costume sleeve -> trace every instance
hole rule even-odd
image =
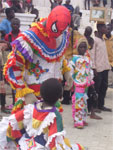
[[[62,72],[63,76],[65,74],[63,73],[69,72],[71,69],[69,66],[68,62],[65,58],[63,61]]]
[[[75,69],[75,65],[77,58],[75,55],[69,63],[69,65],[71,69],[71,75],[73,78],[73,76]]]
[[[7,140],[10,141],[15,141],[16,143],[17,144],[19,140],[25,132],[24,127],[23,121],[24,117],[24,110],[22,110],[20,111],[15,114],[14,114],[9,117],[9,125],[7,130],[7,134],[6,137],[7,135]]]
[[[21,53],[17,50],[15,50],[15,47],[12,47],[13,50],[12,51],[9,55],[8,58],[7,63],[5,65],[4,70],[4,74],[6,79],[10,84],[13,89],[16,90],[16,98],[23,97],[27,94],[35,92],[32,89],[28,88],[26,83],[24,79],[25,65],[26,62],[24,58]]]
[[[30,104],[26,106],[25,106],[23,110],[21,110],[14,114],[9,117],[9,125],[7,130],[7,134],[5,135],[7,135],[7,139],[8,141],[12,141],[16,142],[17,145],[19,140],[21,138],[25,132],[26,126],[28,125],[32,118],[32,115],[34,106]]]

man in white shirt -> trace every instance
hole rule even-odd
[[[94,80],[95,82],[95,89],[98,94],[98,108],[103,111],[111,111],[111,109],[104,107],[105,102],[105,98],[108,85],[108,72],[110,69],[110,65],[109,63],[107,51],[105,41],[103,38],[103,36],[106,32],[106,28],[105,24],[101,23],[98,23],[97,25],[97,29],[98,33],[96,38],[95,36],[94,42],[94,46],[91,52],[91,57],[93,65],[94,72],[95,76]]]

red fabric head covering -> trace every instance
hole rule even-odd
[[[67,27],[70,23],[71,21],[71,16],[69,11],[66,7],[62,6],[58,6],[53,9],[48,17],[46,27],[47,32],[49,36],[49,37],[53,37],[56,38],[62,34],[62,33]]]

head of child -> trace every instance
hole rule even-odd
[[[41,87],[40,88],[40,93],[43,99],[45,104],[49,106],[54,106],[56,102],[57,102],[59,98],[62,98],[62,92],[63,94],[62,90],[62,86],[60,82],[57,80],[59,79],[51,78],[49,79],[48,79],[42,83]]]
[[[20,25],[20,20],[17,18],[13,18],[11,21],[11,23],[12,31],[15,32],[19,31]]]
[[[77,44],[77,48],[78,54],[83,56],[86,52],[88,49],[88,44],[86,39],[85,38],[81,38],[81,40],[80,38]]]
[[[39,11],[38,10],[34,8],[31,12],[31,14],[35,14],[36,15],[35,19],[38,19],[39,15]]]

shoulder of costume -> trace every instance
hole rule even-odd
[[[67,31],[64,32],[62,37],[63,37],[61,42],[58,48],[56,48],[56,44],[52,44],[57,42],[55,41],[57,40],[49,38],[47,33],[45,29],[41,23],[35,23],[37,24],[28,30],[21,33],[20,34],[18,38],[13,42],[12,41],[12,46],[15,45],[16,45],[16,49],[21,52],[24,57],[31,62],[33,61],[33,56],[34,52],[37,56],[41,57],[49,62],[58,61],[61,59],[64,54],[67,47],[67,46],[69,35]]]

